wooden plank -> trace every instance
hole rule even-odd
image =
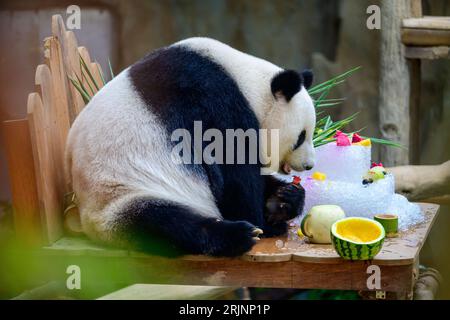
[[[65,35],[65,39],[67,59],[66,64],[67,62],[66,69],[67,73],[72,79],[81,78],[81,72],[80,61],[78,51],[78,43],[74,33],[71,31],[67,31]],[[84,108],[85,104],[81,95],[76,89],[73,85],[69,85],[73,104],[69,110],[71,118],[72,123],[76,117],[81,111]]]
[[[425,15],[422,17],[427,18],[431,18],[435,19],[448,20],[449,18],[449,16],[433,16]]]
[[[92,283],[93,287],[99,283],[142,283],[229,286],[265,287],[282,288],[308,288],[362,290],[367,291],[368,266],[372,264],[379,266],[381,271],[381,291],[411,292],[412,288],[414,267],[421,249],[436,217],[439,206],[431,204],[420,204],[425,215],[425,221],[405,232],[401,232],[398,238],[387,238],[380,254],[372,261],[346,261],[338,257],[330,245],[315,245],[299,242],[297,247],[288,245],[292,259],[288,261],[254,261],[244,257],[235,259],[188,256],[176,259],[153,256],[122,250],[106,250],[101,246],[91,243],[88,239],[83,239],[83,245],[75,245],[69,238],[65,244],[62,239],[53,245],[42,250],[42,254],[52,263],[60,262],[65,265],[74,263],[80,266],[84,272],[85,283]],[[275,245],[276,239],[262,239],[261,242],[267,242],[258,249],[266,250],[265,255],[284,251]],[[104,268],[111,270],[109,274],[103,273]]]
[[[120,261],[122,265],[117,268],[128,268],[134,272],[135,279],[145,279],[145,281],[134,281],[137,282],[190,285],[236,286],[237,287],[257,287],[288,288],[292,288],[292,274],[293,262],[252,262],[239,259],[218,259],[207,261],[198,261],[178,259],[169,259],[156,257],[136,258],[131,258]],[[149,275],[149,268],[155,270]]]
[[[255,245],[250,252],[247,253],[242,257],[244,260],[258,262],[279,262],[288,261],[292,260],[292,251],[285,248],[280,248],[276,246],[276,241],[280,242],[284,245],[287,237],[279,237],[277,238],[264,238]]]
[[[366,281],[370,275],[367,271],[368,266],[375,263],[362,261],[339,264],[318,264],[292,261],[284,262],[253,262],[236,259],[228,259],[208,261],[192,261],[180,259],[172,259],[148,256],[144,258],[95,256],[52,256],[45,256],[45,261],[55,267],[61,265],[62,269],[68,265],[76,263],[83,271],[84,290],[107,284],[131,284],[138,283],[219,286],[312,289],[368,290]],[[381,290],[403,292],[411,290],[413,275],[413,265],[387,266],[379,266],[381,271]]]
[[[402,21],[402,25],[404,28],[421,29],[444,30],[450,30],[450,17],[442,18],[428,17],[425,17],[421,18],[411,18],[405,19]]]
[[[405,57],[411,59],[426,59],[430,60],[441,59],[450,59],[450,47],[446,46],[428,47],[407,46],[405,49]]]
[[[52,151],[56,171],[54,176],[58,179],[51,182],[57,184],[57,188],[60,189],[61,196],[71,191],[65,180],[64,173],[64,155],[66,140],[70,126],[69,105],[69,95],[66,71],[64,66],[60,43],[54,36],[46,39],[49,50],[46,61],[51,73],[51,86],[53,91],[52,100],[48,105],[46,111],[52,131],[51,135]],[[46,104],[45,99],[43,104]]]
[[[401,38],[402,42],[406,45],[425,46],[450,46],[450,30],[443,30],[421,29],[414,29],[402,28],[401,33]]]
[[[293,268],[293,280],[292,287],[296,288],[319,289],[350,290],[359,290],[370,291],[367,286],[367,279],[371,275],[367,273],[367,268],[371,265],[376,265],[380,267],[381,283],[381,290],[398,292],[409,291],[412,289],[412,265],[396,266],[380,266],[375,262],[360,262],[332,265],[326,265],[303,263],[294,263]]]
[[[62,62],[64,67],[65,73],[73,78],[77,76],[81,79],[83,79],[81,69],[80,56],[82,56],[100,89],[103,85],[100,74],[102,72],[100,65],[92,61],[86,47],[78,47],[78,42],[75,35],[72,31],[66,31],[62,17],[59,15],[54,15],[52,18],[52,33],[54,37],[56,37],[61,46],[62,58]],[[72,122],[85,106],[83,99],[74,86],[69,83],[67,76],[65,80],[69,89],[68,94],[69,113],[71,122]],[[85,79],[84,84],[89,84],[93,89],[92,95],[93,94],[98,91],[95,87],[90,79]]]
[[[9,179],[11,190],[15,229],[17,237],[23,242],[28,245],[38,245],[42,244],[42,233],[39,209],[39,205],[33,159],[33,156],[27,119],[22,119],[3,122],[3,139],[8,167]]]
[[[238,289],[233,287],[209,286],[198,286],[176,285],[166,285],[144,284],[135,284],[119,290],[101,297],[97,300],[208,300],[217,299],[228,293]]]
[[[310,244],[304,240],[290,241],[286,242],[286,237],[280,237],[276,238],[266,238],[261,240],[251,251],[240,258],[239,260],[256,263],[280,263],[292,260],[298,262],[332,265],[349,263],[338,256],[331,245],[324,245]],[[420,205],[424,215],[424,221],[403,232],[400,232],[399,237],[395,238],[387,238],[380,253],[375,258],[373,262],[379,265],[408,265],[414,263],[427,236],[438,214],[439,206],[432,204],[421,203]],[[148,258],[149,256],[144,253],[130,251],[117,249],[108,249],[100,245],[95,244],[86,239],[70,238],[63,238],[53,245],[44,249],[54,255],[62,254],[66,251],[71,255],[108,256],[112,257],[117,256],[127,256],[135,258]],[[205,256],[185,256],[179,260],[202,262],[234,261],[237,259],[217,258]],[[287,245],[284,249],[276,246],[277,239],[287,243]]]
[[[33,155],[37,189],[38,193],[40,211],[46,236],[48,242],[52,243],[61,237],[63,232],[62,223],[63,200],[60,195],[61,192],[52,181],[56,180],[55,174],[57,174],[56,168],[51,149],[50,138],[51,130],[41,97],[36,93],[31,93],[28,98],[28,117]],[[44,65],[38,67],[39,75],[36,83],[47,83],[47,85],[41,86],[44,97],[52,93],[48,89],[48,67]]]
[[[67,34],[65,27],[64,21],[61,15],[53,15],[52,18],[51,28],[53,37],[56,39],[60,46],[61,54],[61,63],[63,67],[64,73],[64,77],[62,80],[65,84],[66,88],[71,88],[68,89],[66,97],[69,108],[67,111],[72,122],[76,116],[80,101],[69,82],[67,75],[71,74],[67,72],[74,68],[77,72],[78,68],[72,62],[73,56],[74,44],[76,50],[76,44],[73,43],[74,38]]]

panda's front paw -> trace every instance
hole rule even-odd
[[[269,198],[266,204],[265,217],[266,224],[271,225],[275,225],[292,219],[298,216],[301,212],[304,206],[305,190],[301,185],[287,184],[278,188],[277,192],[273,196]]]

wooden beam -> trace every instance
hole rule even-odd
[[[71,264],[77,264],[83,272],[83,290],[94,290],[98,287],[107,284],[133,284],[138,283],[215,286],[250,287],[281,288],[359,290],[367,290],[367,268],[372,262],[366,261],[344,261],[339,264],[333,264],[307,263],[295,261],[281,262],[254,262],[237,259],[217,259],[205,261],[197,260],[170,259],[150,256],[140,258],[129,256],[117,258],[104,256],[78,256],[66,255],[62,256],[50,255],[40,260],[58,269],[66,267]],[[381,270],[381,291],[410,291],[412,287],[412,274],[413,264],[399,265],[378,265]]]
[[[450,47],[446,46],[425,47],[407,46],[405,49],[405,57],[409,59],[425,59],[429,60],[442,59],[450,59]]]
[[[442,205],[450,205],[450,194],[446,195],[437,197],[428,198],[421,201],[428,203],[432,203]]]
[[[411,17],[413,17],[417,18],[422,17],[422,0],[411,0],[410,8],[411,12]]]
[[[390,168],[386,169],[394,175],[396,183],[395,182],[396,192],[406,195],[410,201],[423,201],[427,198],[426,202],[430,201],[431,198],[444,197],[450,194],[450,160],[439,165],[402,166]],[[443,201],[446,198],[442,198]]]
[[[446,30],[450,30],[450,18],[448,17],[444,19],[440,17],[435,18],[435,17],[425,17],[423,18],[410,18],[404,19],[402,25],[404,28],[421,29],[425,29]]]
[[[9,179],[12,195],[12,201],[15,227],[17,238],[22,242],[28,245],[37,245],[42,244],[42,233],[41,224],[34,166],[32,148],[27,119],[22,119],[3,122],[3,140],[6,152],[6,156],[8,167]]]
[[[402,28],[401,33],[401,37],[402,41],[405,45],[428,46],[446,46],[450,45],[450,30],[443,30],[421,29],[416,29]]]
[[[410,78],[410,73],[404,53],[405,49],[401,42],[401,36],[400,29],[403,19],[410,16],[410,1],[406,0],[390,1],[392,0],[382,0],[381,5],[382,17],[381,40],[380,73],[379,93],[380,97],[379,104],[380,130],[383,138],[398,142],[405,146],[410,147],[410,121],[409,114]],[[408,150],[381,146],[382,161],[389,166],[391,166],[409,163],[409,154]]]

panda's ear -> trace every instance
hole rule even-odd
[[[303,79],[303,84],[306,89],[309,89],[311,86],[313,82],[313,78],[314,78],[312,70],[308,69],[306,69],[302,71],[301,75]]]
[[[271,89],[272,93],[276,98],[280,95],[284,96],[284,97],[288,103],[294,95],[300,91],[302,83],[302,79],[300,74],[296,71],[292,70],[284,70],[274,76],[271,82]]]

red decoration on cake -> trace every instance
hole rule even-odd
[[[295,185],[299,185],[301,181],[301,178],[299,176],[295,176],[294,174],[292,183]]]
[[[364,140],[358,133],[354,133],[352,137],[352,143],[356,143],[361,141]]]
[[[383,164],[381,162],[377,164],[376,162],[372,162],[371,168],[376,167],[378,166],[383,167]]]

